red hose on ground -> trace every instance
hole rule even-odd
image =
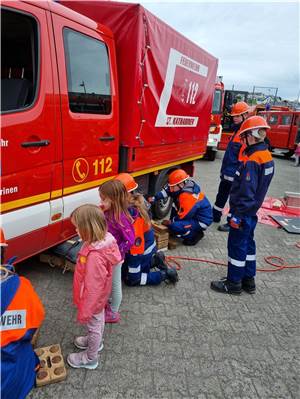
[[[197,258],[193,258],[181,256],[166,256],[166,261],[169,266],[174,266],[175,264],[177,270],[181,270],[182,266],[178,261],[179,260],[187,261],[200,262],[206,263],[218,266],[222,266],[227,267],[227,263],[206,259]],[[257,269],[257,271],[264,272],[276,272],[285,269],[291,269],[300,268],[300,264],[298,265],[286,264],[283,258],[275,256],[269,256],[264,258],[265,262],[274,267],[270,269]],[[300,241],[294,245],[298,248],[300,248]]]

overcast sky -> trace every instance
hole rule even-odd
[[[154,14],[219,59],[218,75],[222,75],[225,88],[231,89],[233,85],[235,89],[252,91],[254,86],[278,87],[278,95],[285,99],[297,99],[299,95],[299,19],[299,1],[235,1],[227,2],[223,0],[215,1],[200,0],[187,2],[179,1],[146,1],[128,1],[141,4]],[[274,93],[273,89],[268,93]]]

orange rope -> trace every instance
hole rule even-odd
[[[176,269],[178,270],[182,269],[182,266],[178,260],[200,262],[206,263],[218,266],[222,266],[227,267],[227,263],[206,259],[197,258],[193,258],[181,256],[166,256],[166,262],[170,267],[175,265]],[[270,269],[257,269],[257,271],[264,272],[276,272],[285,269],[300,268],[300,264],[298,265],[286,264],[283,258],[275,256],[269,256],[264,258],[265,262],[274,267]],[[296,247],[300,248],[300,243],[296,243]],[[274,262],[275,259],[279,262]]]

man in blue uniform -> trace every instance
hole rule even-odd
[[[159,192],[155,196],[148,199],[150,201],[166,199],[169,195],[173,200],[173,208],[172,208],[170,220],[166,220],[162,223],[167,226],[172,234],[183,239],[183,244],[190,246],[196,245],[203,237],[204,235],[203,231],[212,223],[212,210],[209,202],[197,183],[190,179],[188,174],[183,169],[175,169],[169,176],[168,187]]]
[[[220,180],[221,178],[215,203],[213,207],[213,221],[217,223],[220,222],[223,210],[228,199],[234,176],[239,164],[239,155],[242,145],[238,132],[241,125],[248,116],[249,107],[247,103],[243,102],[238,102],[232,106],[231,114],[230,114],[233,120],[233,134],[228,144],[223,158],[220,175]],[[229,230],[229,224],[227,223],[218,227],[218,230],[228,232]]]
[[[228,240],[228,270],[226,279],[211,282],[211,289],[219,292],[231,294],[240,294],[242,289],[249,293],[255,293],[256,255],[256,247],[254,239],[254,232],[257,222],[257,218],[256,213],[262,204],[274,174],[274,164],[271,154],[268,150],[264,140],[268,126],[264,118],[257,116],[253,116],[244,121],[240,129],[240,136],[242,141],[246,146],[244,153],[244,158],[237,171],[233,182],[230,194],[230,208],[232,213],[230,221],[230,228]]]

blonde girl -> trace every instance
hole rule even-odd
[[[133,221],[128,211],[128,196],[127,191],[123,183],[117,180],[112,180],[104,183],[99,189],[100,201],[100,205],[103,210],[108,227],[108,231],[114,236],[117,242],[122,259],[118,265],[114,267],[113,274],[112,290],[110,302],[107,306],[105,316],[105,321],[108,323],[115,323],[119,322],[120,318],[119,310],[122,299],[121,269],[125,256],[125,255],[130,249],[134,242],[134,231],[132,223]]]
[[[69,354],[67,358],[68,363],[71,367],[80,368],[95,369],[98,365],[98,351],[102,349],[101,347],[105,321],[105,307],[111,291],[113,269],[115,265],[120,263],[121,257],[116,241],[112,235],[107,231],[107,224],[103,213],[97,205],[87,204],[79,207],[72,212],[71,217],[71,221],[75,227],[78,234],[82,240],[83,244],[78,254],[74,275],[73,286],[73,294],[74,302],[77,308],[77,321],[87,327],[87,335],[75,337],[74,345],[84,351]]]

